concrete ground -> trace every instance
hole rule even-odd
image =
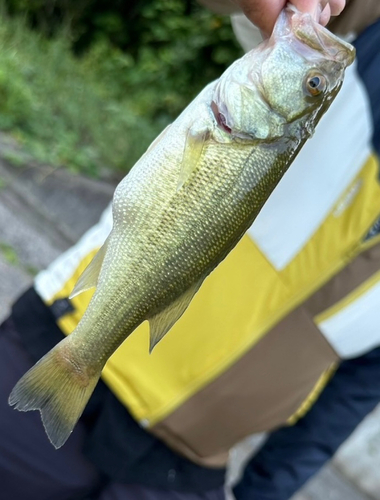
[[[32,283],[33,277],[38,271],[44,268],[63,251],[76,241],[98,218],[111,199],[114,188],[112,184],[87,179],[69,174],[63,170],[53,170],[47,167],[13,167],[0,160],[0,322],[5,318],[14,299]],[[341,449],[332,463],[328,465],[295,496],[292,500],[380,500],[380,409],[378,408],[366,420],[349,440]],[[231,474],[236,475],[240,464],[252,448],[255,440],[250,438],[233,452]],[[0,154],[4,145],[0,136]]]

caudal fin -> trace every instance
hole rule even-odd
[[[11,392],[8,403],[21,411],[40,410],[43,424],[50,440],[55,448],[59,448],[66,442],[83,411],[100,377],[100,371],[90,375],[76,360],[72,358],[66,343],[70,340],[67,338],[48,353],[21,378]]]

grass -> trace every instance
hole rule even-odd
[[[73,171],[95,176],[110,168],[122,172],[127,172],[161,130],[176,117],[181,110],[204,85],[219,75],[240,53],[234,41],[228,19],[218,18],[204,9],[198,9],[194,18],[183,15],[183,2],[171,0],[163,5],[159,2],[153,6],[146,6],[141,15],[147,27],[136,57],[110,45],[105,37],[98,39],[82,57],[73,56],[69,32],[64,30],[49,39],[28,28],[23,19],[9,17],[0,13],[0,130],[10,133],[22,148],[23,154],[11,155],[11,162],[19,166],[29,155],[32,159],[55,166],[65,166]]]
[[[28,274],[33,277],[37,275],[39,271],[34,265],[26,264],[22,263],[16,250],[10,245],[0,241],[0,255],[7,263],[11,265],[22,269]]]
[[[16,251],[9,245],[5,243],[0,242],[0,253],[6,261],[10,264],[15,266],[19,264],[19,258]]]
[[[131,96],[116,97],[114,89],[110,88],[107,79],[99,77],[99,67],[94,68],[98,54],[88,53],[79,60],[71,52],[68,37],[63,33],[50,41],[27,28],[22,20],[0,16],[0,130],[10,133],[35,160],[53,165],[64,165],[74,171],[79,171],[91,175],[97,175],[105,167],[127,172],[157,134],[167,124],[153,122],[138,112]]]

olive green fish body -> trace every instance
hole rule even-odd
[[[283,155],[278,155],[278,144],[263,145],[234,143],[220,144],[211,139],[205,146],[197,167],[184,185],[177,190],[179,168],[174,168],[159,180],[155,186],[158,196],[154,196],[144,164],[135,169],[136,176],[128,176],[115,193],[114,208],[115,226],[107,246],[110,250],[100,274],[96,294],[75,334],[85,338],[86,351],[94,354],[94,362],[98,359],[98,349],[89,347],[94,341],[104,353],[102,360],[107,360],[119,344],[141,323],[163,310],[195,284],[197,289],[205,278],[231,250],[249,227],[270,194],[289,165],[289,157],[296,152],[295,142],[287,139],[287,145],[282,146]],[[170,159],[164,149],[157,157],[158,171],[162,171],[163,161]],[[138,192],[133,203],[133,182],[138,185]],[[151,170],[151,159],[148,154],[143,160]],[[104,300],[110,305],[105,315],[103,306]],[[128,197],[130,206],[125,206],[124,200]],[[167,136],[167,142],[170,147],[171,137]],[[180,166],[181,155],[177,159]]]
[[[332,35],[306,15],[287,8],[280,16],[271,39],[233,64],[217,81],[209,85],[154,142],[116,189],[113,202],[113,228],[105,244],[78,281],[72,295],[96,286],[92,300],[74,332],[37,363],[16,385],[10,397],[10,404],[21,410],[39,409],[49,438],[56,447],[61,446],[69,436],[97,382],[104,364],[121,343],[145,320],[150,322],[151,350],[183,313],[206,277],[230,252],[249,227],[332,101],[341,86],[345,67],[353,61],[354,49]]]

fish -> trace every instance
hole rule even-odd
[[[235,62],[215,81],[209,84],[159,136],[116,188],[113,200],[113,227],[108,238],[77,282],[71,296],[95,287],[91,301],[73,333],[60,342],[20,379],[10,394],[9,404],[20,411],[39,410],[47,435],[54,447],[59,448],[66,442],[82,413],[100,377],[104,365],[113,353],[143,321],[150,322],[150,352],[183,314],[204,280],[229,253],[248,229],[337,94],[342,84],[345,70],[355,59],[355,49],[318,24],[311,15],[298,12],[295,8],[287,7],[280,15],[270,38]]]

